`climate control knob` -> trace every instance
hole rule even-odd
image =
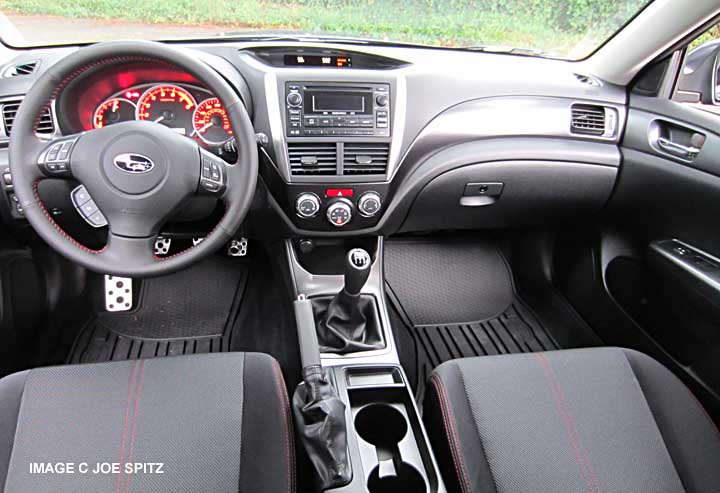
[[[287,95],[287,96],[286,100],[289,106],[295,107],[299,106],[302,102],[302,96],[297,92],[292,92]]]
[[[360,214],[365,217],[371,217],[377,214],[380,209],[382,204],[381,199],[378,193],[374,192],[366,192],[359,197],[358,204],[358,210]]]
[[[314,217],[320,209],[320,201],[316,194],[310,193],[302,193],[297,197],[295,205],[298,216],[305,218]]]
[[[337,227],[341,227],[347,224],[352,218],[352,212],[353,206],[347,199],[340,199],[329,206],[326,213],[326,217],[331,224]]]

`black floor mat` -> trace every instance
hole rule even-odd
[[[230,334],[242,299],[247,278],[247,269],[244,265],[229,259],[213,257],[172,275],[143,280],[136,309],[129,312],[101,312],[84,326],[75,342],[69,358],[69,363],[94,362],[174,355],[228,351],[230,347]]]
[[[422,398],[425,383],[436,366],[448,360],[465,357],[552,350],[559,347],[530,307],[523,302],[515,292],[511,270],[503,255],[492,241],[450,241],[403,240],[386,242],[385,251],[385,269],[388,295],[394,312],[391,317],[394,321],[396,333],[404,328],[409,334],[400,334],[399,356],[416,390],[416,397]],[[410,339],[413,347],[407,348]]]

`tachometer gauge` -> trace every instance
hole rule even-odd
[[[148,89],[139,98],[136,110],[136,119],[145,120],[163,124],[178,132],[189,136],[193,131],[192,115],[196,105],[196,101],[188,91],[178,86],[172,85],[158,85]]]
[[[134,120],[136,107],[134,103],[124,98],[113,98],[105,101],[96,108],[93,118],[93,128],[99,129],[112,124],[121,122]]]
[[[227,112],[218,98],[210,98],[201,102],[195,110],[193,117],[193,123],[195,131],[200,138],[208,144],[217,145],[222,144],[232,137],[233,133]]]

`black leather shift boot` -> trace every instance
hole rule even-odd
[[[343,290],[334,297],[318,298],[311,299],[316,322],[319,343],[321,351],[341,354],[385,348],[377,309],[374,298],[367,295],[349,295]]]
[[[338,396],[327,375],[318,367],[303,369],[304,381],[296,388],[293,398],[293,411],[302,443],[318,474],[321,490],[342,486],[350,482],[352,473],[347,451],[347,428],[345,416],[345,405]]]

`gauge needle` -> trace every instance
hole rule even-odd
[[[165,119],[165,117],[164,116],[160,116],[160,117],[153,121],[156,123],[158,123]]]
[[[206,131],[209,128],[215,124],[211,121],[210,122],[206,124],[202,127],[198,129],[197,130],[198,133],[202,133]]]

